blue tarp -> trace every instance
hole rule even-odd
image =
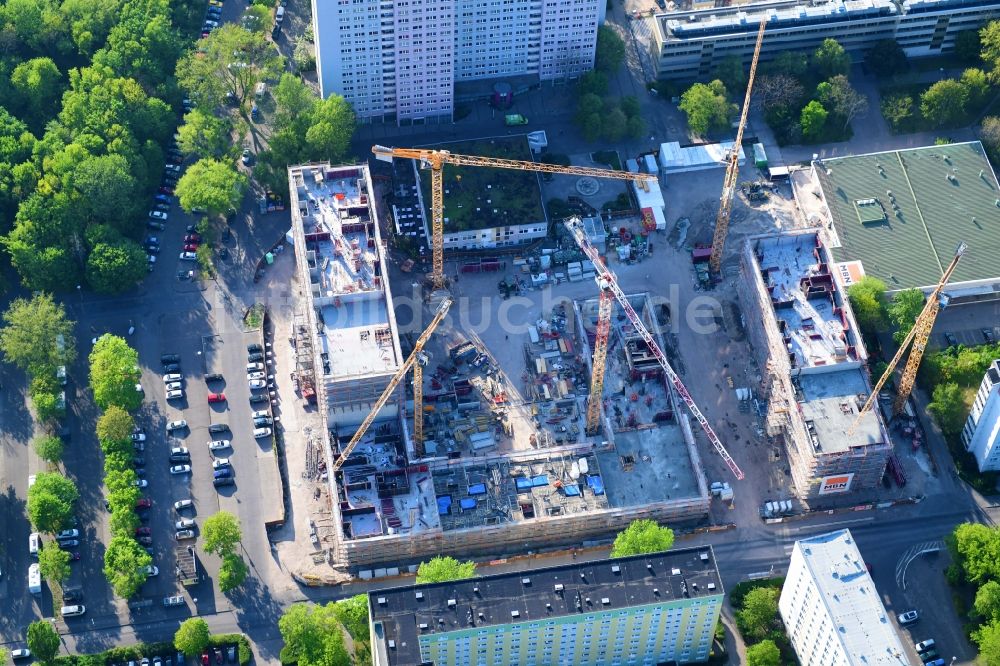
[[[437,496],[437,502],[439,515],[444,515],[448,513],[453,499],[449,496]]]
[[[460,505],[463,510],[472,509],[477,506],[477,500],[474,498],[466,498],[460,500]]]
[[[578,485],[565,485],[564,488],[565,494],[568,496],[581,496],[581,491]]]
[[[523,477],[519,477],[515,480],[517,491],[525,491],[529,490],[532,486],[532,479]]]
[[[588,476],[587,485],[591,487],[595,495],[600,495],[604,494],[604,487],[603,482],[600,476]]]
[[[531,478],[531,483],[532,487],[541,487],[549,485],[549,480],[547,475],[539,475]]]
[[[475,484],[468,487],[468,495],[480,495],[486,493],[486,488],[485,484],[479,483],[481,484]]]

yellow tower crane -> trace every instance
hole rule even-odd
[[[443,168],[445,164],[506,169],[607,178],[642,182],[656,178],[655,174],[637,173],[585,167],[563,166],[536,162],[455,154],[445,150],[395,148],[376,145],[371,149],[378,160],[390,162],[395,158],[419,160],[423,168],[431,168],[432,199],[431,204],[431,244],[433,263],[431,278],[434,289],[445,289],[445,281],[443,265],[443,230],[444,212],[443,189]]]
[[[944,272],[938,284],[928,297],[924,307],[914,324],[885,371],[873,389],[848,431],[848,435],[852,434],[864,415],[870,410],[882,388],[909,347],[912,341],[912,350],[908,358],[893,407],[893,415],[901,412],[912,390],[918,368],[940,307],[940,295],[968,246],[962,241],[957,248],[954,257]]]
[[[714,275],[720,274],[723,250],[728,232],[728,228],[739,169],[739,155],[744,131],[751,101],[752,90],[767,19],[766,16],[760,23],[754,54],[752,60],[746,89],[745,98],[734,144],[730,152],[714,231],[710,261],[710,272]]]
[[[353,450],[361,440],[370,426],[410,368],[414,368],[414,439],[418,456],[423,456],[423,416],[422,393],[422,365],[426,363],[426,356],[423,352],[424,345],[447,314],[452,301],[446,298],[440,304],[432,321],[416,342],[413,350],[393,377],[349,442],[333,465],[330,473],[335,474],[343,465]]]

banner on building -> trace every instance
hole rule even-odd
[[[852,473],[821,477],[818,494],[822,495],[840,493],[849,491],[854,474]]]

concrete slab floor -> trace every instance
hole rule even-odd
[[[669,426],[615,434],[615,451],[596,453],[610,504],[614,507],[633,506],[687,497],[697,496],[698,490],[696,479],[679,425]]]

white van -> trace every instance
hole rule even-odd
[[[61,615],[64,617],[72,617],[79,616],[83,615],[86,611],[86,607],[83,605],[76,604],[78,605],[69,605],[61,607]]]
[[[263,98],[266,92],[266,83],[262,81],[258,82],[255,88],[255,95],[258,99]]]
[[[283,20],[285,9],[283,6],[279,6],[276,11],[275,18],[275,22],[280,25]]]
[[[56,377],[58,381],[61,386],[67,386],[67,371],[65,366],[58,366],[56,373]]]
[[[33,594],[40,594],[42,590],[40,568],[39,563],[33,563],[29,566],[28,579],[28,584],[29,592]]]
[[[40,535],[39,533],[31,533],[29,536],[29,552],[32,556],[37,558],[41,546]]]

